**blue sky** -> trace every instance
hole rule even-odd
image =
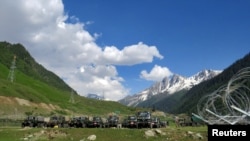
[[[247,54],[250,50],[250,1],[245,0],[169,0],[73,0],[32,1],[32,0],[18,1],[14,3],[4,0],[0,7],[0,18],[5,21],[0,24],[0,39],[9,41],[14,43],[19,42],[25,45],[37,61],[60,76],[71,86],[75,89],[82,95],[89,93],[104,93],[107,98],[113,100],[117,100],[129,94],[130,95],[141,91],[148,87],[156,81],[160,81],[163,76],[168,76],[175,73],[188,77],[193,75],[204,69],[222,70]],[[12,32],[12,30],[19,33]]]
[[[135,79],[142,69],[151,70],[155,64],[168,67],[173,73],[177,73],[188,77],[204,69],[212,69],[221,70],[229,66],[236,60],[242,57],[250,51],[250,1],[220,0],[193,0],[191,1],[183,0],[125,0],[127,1],[111,0],[104,1],[98,0],[76,0],[73,2],[69,0],[64,0],[65,10],[69,15],[74,15],[81,20],[94,22],[86,27],[89,32],[102,34],[96,42],[100,45],[114,45],[119,48],[142,41],[147,44],[157,46],[160,53],[164,56],[164,60],[155,59],[154,62],[135,66],[134,68],[127,66],[117,67],[122,76],[130,75],[127,77],[136,84],[138,82]],[[131,74],[127,74],[130,70]]]

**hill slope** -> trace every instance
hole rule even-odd
[[[124,114],[128,113],[133,112],[134,108],[130,108],[126,106],[120,104],[116,102],[108,101],[102,101],[98,100],[90,99],[80,96],[74,92],[72,95],[72,89],[61,79],[52,72],[47,70],[41,65],[36,62],[27,51],[21,44],[11,44],[7,42],[0,42],[0,86],[0,99],[1,105],[0,109],[1,113],[0,114],[4,116],[14,115],[37,114],[45,115],[58,114],[73,115],[82,114],[91,115],[106,114],[117,111]],[[8,78],[8,77],[13,59],[13,56],[16,56],[16,67],[14,70],[14,80],[12,83]],[[76,102],[71,102],[69,101],[72,96]]]
[[[250,67],[250,53],[248,53],[242,58],[238,60],[237,60],[231,65],[225,69],[224,70],[224,71],[215,77],[207,81],[205,81],[199,84],[190,89],[186,94],[182,96],[178,102],[173,106],[168,108],[171,109],[167,112],[176,113],[189,113],[196,112],[197,104],[201,97],[213,92],[223,85],[227,84],[228,82],[234,74],[235,74],[240,70],[247,67]],[[157,104],[162,104],[160,103],[159,103]],[[250,83],[249,86],[250,88]]]

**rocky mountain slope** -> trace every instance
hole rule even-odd
[[[188,90],[194,86],[204,81],[212,78],[216,76],[222,72],[223,71],[217,70],[204,70],[190,77],[186,77],[176,74],[175,74],[170,77],[166,77],[162,79],[162,81],[156,83],[149,88],[146,89],[141,92],[136,94],[132,96],[128,96],[121,100],[119,102],[125,105],[130,106],[136,106],[142,102],[148,100],[153,96],[155,95],[164,93],[165,94],[170,95],[182,90]]]

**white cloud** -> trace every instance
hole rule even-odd
[[[115,67],[110,65],[97,65],[97,66],[90,64],[92,65],[89,65],[81,66],[77,72],[70,75],[70,77],[72,77],[69,81],[70,85],[71,84],[75,86],[73,87],[82,92],[89,93],[103,94],[108,99],[114,100],[118,100],[128,94],[128,90],[127,90],[123,87],[121,83],[123,80],[123,78],[119,77],[117,73],[117,71]]]
[[[141,71],[141,73],[140,77],[147,80],[154,81],[160,81],[165,77],[167,77],[173,74],[172,73],[167,67],[162,67],[157,65],[156,64],[149,73],[145,70]]]
[[[103,54],[103,58],[99,61],[104,61],[110,63],[110,64],[121,65],[132,65],[139,64],[147,62],[151,62],[153,61],[153,57],[157,57],[158,58],[163,59],[163,57],[159,52],[155,46],[149,46],[141,42],[140,42],[137,44],[133,45],[124,47],[124,49],[123,50],[119,50],[115,47],[113,46],[105,47]]]
[[[61,77],[81,95],[85,95],[88,93],[104,93],[105,97],[112,100],[118,100],[128,94],[128,88],[125,88],[122,84],[124,78],[120,77],[116,69],[115,65],[135,65],[147,62],[152,62],[154,57],[161,59],[164,57],[160,54],[155,46],[149,46],[141,42],[137,44],[127,46],[120,50],[114,46],[107,46],[103,49],[95,43],[95,42],[99,36],[98,34],[91,35],[88,31],[84,29],[85,24],[90,24],[89,21],[85,23],[80,22],[78,18],[74,16],[69,16],[64,13],[64,6],[61,0],[17,0],[13,1],[7,0],[2,0],[0,7],[0,39],[10,42],[23,44],[35,59],[41,64]]]

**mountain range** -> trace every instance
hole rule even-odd
[[[199,83],[207,80],[212,78],[216,76],[222,72],[221,70],[204,70],[190,77],[186,77],[176,74],[171,75],[173,76],[163,78],[162,81],[158,82],[157,82],[150,87],[134,95],[125,97],[119,101],[121,103],[128,106],[137,106],[141,103],[148,100],[154,96],[160,94],[164,93],[165,95],[169,95],[173,94],[182,90],[188,90]]]
[[[232,64],[223,70],[204,70],[198,73],[193,76],[187,78],[176,74],[168,78],[164,78],[161,82],[157,82],[150,87],[146,89],[141,92],[134,95],[125,97],[125,98],[120,100],[119,102],[126,105],[131,107],[135,107],[152,108],[152,110],[160,110],[165,112],[174,114],[189,113],[197,112],[197,104],[201,98],[213,92],[222,86],[228,83],[232,76],[242,69],[250,67],[250,51],[246,55],[232,63]],[[250,87],[250,82],[247,82],[248,86]]]

